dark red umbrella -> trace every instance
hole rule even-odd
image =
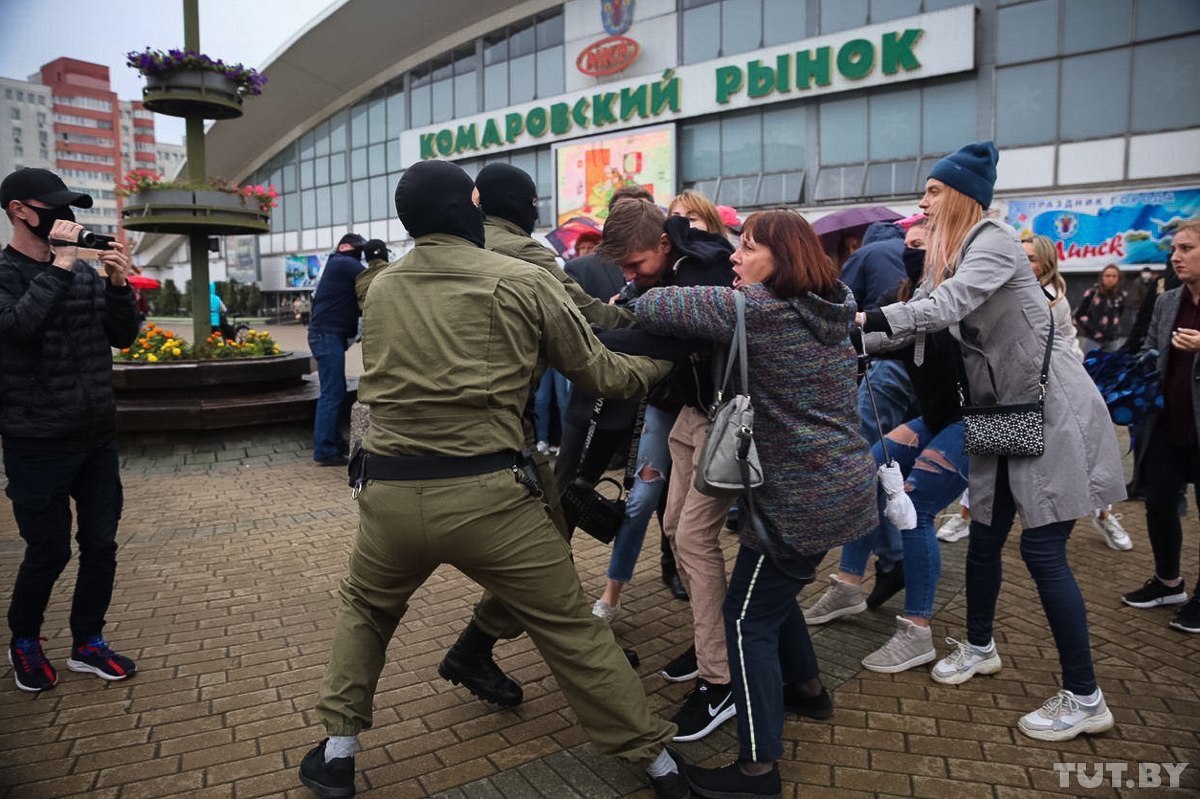
[[[864,206],[837,211],[821,218],[812,224],[814,231],[820,236],[823,248],[830,254],[835,254],[840,240],[847,235],[855,235],[861,238],[870,224],[877,222],[892,222],[902,218],[901,214],[882,206]]]
[[[546,239],[554,248],[560,256],[565,258],[572,250],[579,236],[585,232],[600,233],[602,229],[593,221],[585,217],[572,217],[558,227],[546,234]]]
[[[156,279],[138,274],[132,274],[127,277],[127,282],[136,289],[141,290],[157,289],[161,287],[161,283]]]

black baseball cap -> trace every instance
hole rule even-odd
[[[36,200],[54,208],[73,206],[85,209],[93,207],[93,199],[89,194],[70,190],[59,176],[49,170],[26,167],[15,171],[5,177],[0,185],[0,207],[6,207],[12,201]]]
[[[356,248],[362,248],[367,244],[367,240],[361,235],[354,233],[349,233],[343,236],[342,236],[338,243],[339,247],[346,244],[349,244]]]

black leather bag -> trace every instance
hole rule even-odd
[[[603,543],[612,543],[624,521],[628,491],[632,487],[636,467],[637,450],[645,415],[646,404],[644,400],[639,406],[632,433],[623,484],[610,477],[603,477],[594,485],[582,477],[577,477],[562,490],[559,499],[569,528],[577,528]],[[579,457],[580,463],[584,462],[597,427],[599,417],[603,407],[603,399],[598,399],[594,407],[586,437]],[[599,491],[597,487],[608,482],[617,488],[617,497],[608,497]]]
[[[1037,457],[1044,454],[1044,403],[1048,378],[1048,371],[1054,334],[1054,320],[1051,316],[1049,335],[1047,340],[1039,383],[1039,396],[1036,402],[993,406],[970,406],[960,384],[959,391],[962,408],[964,432],[964,453],[968,455],[987,456]]]

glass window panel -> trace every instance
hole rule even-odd
[[[867,160],[867,103],[864,97],[845,100],[821,102],[819,123],[820,137],[820,162],[825,165]]]
[[[367,167],[369,175],[381,175],[387,171],[385,144],[380,144],[372,145],[368,150],[368,163]]]
[[[720,181],[715,179],[699,180],[684,185],[685,188],[691,188],[696,191],[709,198],[716,197]]]
[[[683,21],[683,60],[685,64],[696,63],[716,58],[720,53],[721,36],[720,13],[720,5],[715,4],[685,11],[682,15]]]
[[[369,141],[373,143],[385,140],[387,136],[386,113],[386,100],[382,97],[370,100],[368,120]]]
[[[535,87],[535,56],[531,54],[510,61],[510,104],[516,104],[534,99]]]
[[[339,184],[335,184],[330,187],[331,205],[331,224],[337,225],[349,223],[349,210],[347,186],[344,182]]]
[[[554,180],[554,169],[552,152],[550,148],[542,148],[537,151],[537,172],[536,179],[539,196],[548,197],[553,194]]]
[[[521,29],[511,31],[509,37],[509,57],[512,59],[529,54],[534,53],[536,49],[535,32],[534,26],[529,25]]]
[[[484,110],[491,110],[508,106],[508,62],[504,61],[484,68]]]
[[[327,185],[330,181],[330,159],[327,157],[321,157],[314,160],[314,183],[318,186]]]
[[[550,227],[554,226],[555,218],[550,197],[539,195],[538,208],[538,220],[537,225],[540,227]]]
[[[515,153],[510,156],[509,163],[513,166],[520,169],[530,176],[536,183],[537,159],[536,151],[532,150],[528,150],[519,153]]]
[[[1052,56],[1058,53],[1058,0],[1041,0],[1033,3],[1002,9],[998,13],[997,63],[1003,64],[1036,59]]]
[[[924,9],[926,13],[930,12],[958,6],[962,4],[961,0],[925,0]]]
[[[352,184],[352,218],[354,223],[362,223],[370,220],[370,204],[369,200],[370,194],[369,180],[356,180]]]
[[[367,157],[367,152],[366,148],[357,148],[351,151],[351,177],[356,179],[368,176]]]
[[[351,108],[350,113],[351,145],[355,147],[362,146],[368,143],[369,139],[368,122],[368,110],[366,104],[360,104]]]
[[[1138,0],[1136,19],[1136,39],[1142,40],[1186,32],[1200,29],[1200,3],[1193,0]]]
[[[871,159],[891,159],[918,155],[920,148],[920,92],[916,89],[870,96],[869,104],[870,112],[869,153]]]
[[[303,160],[300,165],[300,188],[305,189],[312,188],[315,184],[315,177],[314,162],[311,160]]]
[[[331,156],[329,160],[329,171],[330,183],[337,184],[344,182],[346,178],[346,154],[343,152]]]
[[[873,24],[899,18],[917,15],[921,12],[921,0],[871,0],[870,21]]]
[[[717,3],[721,0],[682,0],[682,6],[684,9],[688,9],[700,7],[711,4]]]
[[[746,52],[759,48],[762,34],[761,0],[723,0],[722,5],[721,45],[723,56]]]
[[[1060,139],[1071,140],[1126,133],[1128,125],[1129,110],[1128,106],[1130,71],[1130,48],[1065,59],[1062,63],[1062,70]]]
[[[845,167],[822,168],[818,174],[814,195],[814,199],[818,201],[839,200],[854,198],[862,196],[862,189],[865,166],[849,166]]]
[[[476,55],[473,47],[461,50],[454,55],[453,72],[454,75],[461,75],[476,70],[478,65]]]
[[[508,39],[501,34],[495,35],[497,36],[485,38],[483,55],[485,65],[490,65],[502,62],[508,60]]]
[[[463,117],[475,114],[478,110],[477,85],[477,73],[471,72],[454,77],[454,116]]]
[[[330,126],[327,119],[315,128],[314,153],[317,156],[324,156],[329,154],[330,150],[330,143],[329,139],[330,131]]]
[[[741,207],[754,204],[758,193],[759,175],[736,177],[728,177],[721,180],[716,202],[720,204]]]
[[[298,230],[300,226],[300,205],[298,193],[293,192],[286,194],[281,198],[283,206],[284,216],[284,230]]]
[[[403,91],[398,91],[388,96],[386,103],[387,107],[387,139],[395,139],[406,127],[405,95]]]
[[[681,179],[686,181],[706,177],[718,176],[720,169],[720,126],[718,120],[698,123],[687,123],[679,127]]]
[[[1197,100],[1195,88],[1196,76],[1200,74],[1200,35],[1137,46],[1134,51],[1133,84],[1133,129],[1138,132],[1187,127],[1200,126],[1200,104]]]
[[[763,0],[763,46],[769,46],[801,40],[806,37],[806,24],[805,4],[796,0]]]
[[[767,110],[763,112],[763,170],[770,171],[796,169],[805,166],[807,134],[806,115],[803,106]]]
[[[346,111],[342,111],[330,119],[330,146],[331,152],[340,152],[345,150],[347,146],[347,125],[348,115]]]
[[[432,121],[431,112],[431,90],[429,85],[414,87],[411,91],[411,128],[419,128],[429,125]]]
[[[316,226],[316,213],[315,190],[305,190],[300,193],[301,207],[301,219],[302,225],[306,230]]]
[[[314,155],[314,131],[309,131],[301,136],[300,141],[300,146],[301,158],[311,159]]]
[[[942,85],[930,85],[923,89],[922,151],[926,153],[941,153],[953,151],[965,143],[976,139],[976,110],[977,96],[975,78]]]
[[[388,175],[382,175],[370,179],[370,220],[381,220],[390,218],[394,212],[392,205],[392,195],[388,188]]]
[[[763,175],[759,190],[758,205],[794,204],[800,202],[804,175],[803,171],[768,174]]]
[[[865,192],[866,196],[879,196],[910,195],[914,193],[917,168],[917,160],[871,164],[867,171]]]
[[[387,168],[389,172],[403,170],[406,166],[401,161],[401,154],[399,140],[394,140],[384,143],[387,157]]]
[[[285,225],[285,212],[284,199],[282,196],[277,199],[277,205],[272,214],[270,220],[270,232],[274,233],[283,232]]]
[[[868,0],[824,0],[821,4],[821,34],[850,29],[866,25],[867,20]]]
[[[564,48],[559,45],[537,53],[537,97],[542,98],[550,97],[563,93],[565,76],[564,63]]]
[[[434,82],[432,89],[432,119],[434,123],[445,121],[454,118],[453,83],[451,79]]]
[[[1063,53],[1075,53],[1096,50],[1129,42],[1131,37],[1132,0],[1064,0],[1065,6],[1063,33]]]
[[[1058,104],[1058,70],[1057,61],[996,70],[996,143],[1001,146],[1013,146],[1039,144],[1055,141],[1056,136],[1056,111]]]
[[[536,26],[536,38],[538,50],[543,50],[564,43],[564,20],[562,14],[557,14],[553,17],[538,22]]]
[[[470,159],[456,162],[473,180],[477,177],[479,171],[483,165],[483,161],[480,159]]]
[[[317,226],[327,226],[332,224],[331,196],[329,187],[325,186],[317,189],[315,194],[316,214],[316,222]]]
[[[735,175],[762,171],[761,148],[761,115],[757,111],[749,114],[727,117],[721,121],[721,175]]]
[[[453,63],[448,60],[444,60],[434,66],[431,75],[431,81],[434,82],[441,80],[449,79],[453,74]]]
[[[295,191],[298,187],[296,184],[296,168],[295,164],[288,163],[280,168],[280,178],[276,185],[280,186],[281,190],[287,192]]]

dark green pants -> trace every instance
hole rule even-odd
[[[440,564],[451,564],[499,599],[535,643],[593,744],[600,752],[640,763],[650,761],[673,736],[675,725],[650,715],[644,690],[605,622],[593,616],[570,557],[569,545],[551,521],[543,504],[532,498],[507,470],[473,477],[422,481],[369,481],[359,498],[360,528],[346,577],[340,585],[341,604],[331,659],[322,684],[316,710],[329,735],[354,735],[371,726],[373,698],[389,642],[412,594]]]

